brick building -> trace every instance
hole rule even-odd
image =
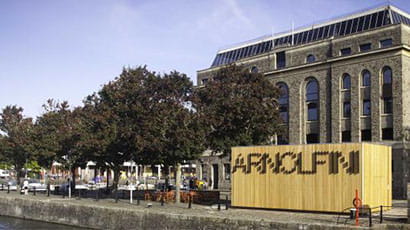
[[[198,71],[198,85],[202,85],[211,80],[216,71],[227,64],[235,63],[263,74],[281,89],[282,94],[279,100],[280,112],[288,131],[287,135],[278,136],[278,144],[340,143],[345,142],[375,142],[391,145],[393,149],[393,198],[406,198],[408,177],[407,167],[408,163],[406,147],[406,128],[410,126],[410,15],[391,4],[363,11],[322,23],[254,40],[218,52],[210,68]],[[200,171],[217,181],[218,188],[225,189],[229,188],[229,175],[224,175],[230,170],[229,159],[205,155],[197,165],[202,165]]]

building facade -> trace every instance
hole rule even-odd
[[[259,72],[280,88],[279,108],[281,116],[288,131],[285,135],[278,136],[278,144],[340,143],[347,142],[375,142],[391,145],[393,149],[393,198],[406,198],[408,176],[407,167],[409,163],[407,155],[406,141],[407,129],[410,125],[410,15],[394,6],[388,5],[367,10],[319,24],[259,39],[218,52],[210,68],[198,71],[198,84],[202,85],[211,80],[218,70],[231,63],[242,65],[250,71]],[[222,171],[225,164],[229,163],[229,159],[220,159],[217,170]],[[221,177],[219,183],[223,188],[229,188],[229,181]],[[214,170],[214,166],[210,167],[205,163],[207,169]]]

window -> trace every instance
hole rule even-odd
[[[284,83],[278,83],[277,85],[280,91],[280,95],[278,100],[279,102],[279,109],[280,115],[284,122],[288,123],[288,110],[289,102],[288,104],[289,98],[288,88],[287,85]]]
[[[280,116],[285,123],[289,122],[288,121],[288,110],[287,106],[282,106],[281,104],[279,108],[280,114]]]
[[[278,135],[277,138],[277,143],[278,145],[282,145],[289,144],[289,142],[286,136],[282,135]]]
[[[362,44],[359,46],[360,52],[363,52],[371,50],[371,43],[365,43],[367,44]]]
[[[276,61],[277,69],[280,69],[285,67],[286,65],[286,57],[285,52],[279,52],[277,53],[276,54]]]
[[[306,97],[307,101],[313,101],[318,100],[319,97],[318,92],[318,85],[316,80],[310,80],[307,85],[306,88]]]
[[[317,104],[315,103],[308,103],[308,121],[314,121],[318,120],[318,111]]]
[[[314,143],[319,143],[319,135],[315,133],[311,134],[307,134],[306,137],[306,142],[307,144]]]
[[[361,130],[361,141],[371,141],[371,130],[369,129],[365,129],[367,130]]]
[[[370,100],[363,100],[363,106],[362,115],[365,116],[370,116],[371,114],[371,104]]]
[[[349,74],[344,74],[342,80],[342,88],[348,90],[350,90],[351,84],[351,78]]]
[[[392,46],[392,39],[384,39],[386,40],[381,40],[380,43],[380,47],[383,48],[389,47]]]
[[[362,86],[365,87],[369,87],[371,84],[371,75],[369,71],[368,70],[364,70],[362,73]]]
[[[206,78],[202,79],[201,81],[203,85],[207,83],[208,81],[208,79]]]
[[[316,60],[314,55],[311,54],[307,56],[306,61],[308,63],[316,62],[314,61]]]
[[[348,102],[344,102],[343,105],[343,117],[346,118],[350,118],[351,116],[351,108],[350,101],[346,101]]]
[[[349,130],[347,131],[343,131],[342,134],[342,142],[351,142],[351,131]]]
[[[383,76],[382,77],[383,82],[382,89],[383,111],[385,114],[389,114],[393,113],[393,107],[392,88],[392,71],[390,67],[384,67],[382,73]]]
[[[251,73],[258,73],[258,68],[255,66],[254,65],[251,69]]]
[[[382,129],[382,140],[393,140],[393,129],[391,128],[386,128]]]
[[[318,120],[318,105],[319,95],[318,84],[316,80],[311,80],[307,83],[306,88],[306,96],[307,116],[307,120],[310,121],[314,121]]]
[[[392,98],[386,98],[382,101],[384,101],[384,114],[392,114],[393,112],[393,103]]]
[[[385,67],[383,70],[383,84],[390,84],[391,86],[392,82],[392,71],[389,67]]]
[[[340,55],[344,56],[352,54],[351,53],[351,48],[350,47],[348,48],[344,48],[340,50]]]
[[[224,174],[225,180],[230,180],[231,174],[230,164],[224,164]]]

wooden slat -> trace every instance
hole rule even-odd
[[[368,204],[372,207],[380,205],[391,205],[391,148],[387,146],[367,144],[328,144],[306,145],[261,146],[245,147],[232,147],[232,205],[242,207],[251,207],[333,212],[340,212],[344,209],[352,206],[355,190],[359,190],[364,204]],[[251,158],[251,173],[244,173],[240,167],[235,171],[235,161],[241,153],[245,165],[249,170],[248,161],[249,154],[258,154]],[[266,163],[266,174],[257,169],[264,165],[263,154],[269,154]],[[277,158],[282,159],[282,164],[278,169]],[[272,161],[274,164],[270,167]]]

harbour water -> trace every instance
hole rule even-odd
[[[78,230],[82,229],[83,230],[83,228],[74,227],[65,225],[47,223],[45,222],[35,221],[10,217],[0,216],[0,230],[33,230],[31,229],[40,230],[46,230],[50,229],[55,230]]]

